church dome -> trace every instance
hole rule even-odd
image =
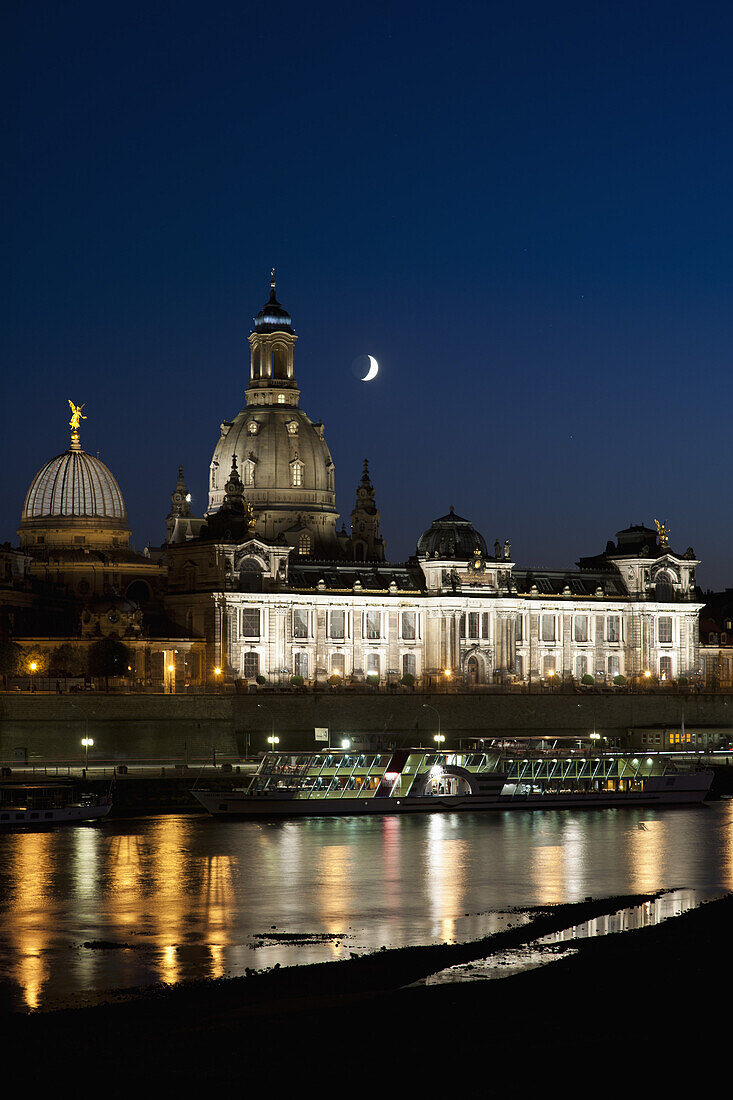
[[[451,506],[449,514],[434,520],[429,530],[422,534],[417,545],[417,556],[425,558],[468,560],[478,549],[486,556],[487,547],[483,536],[477,532],[470,521],[455,514],[454,510]]]
[[[31,520],[46,518],[101,518],[126,523],[126,515],[124,503],[120,489],[113,475],[103,462],[81,450],[72,448],[48,461],[35,476],[27,493],[22,515],[22,523]]]
[[[273,273],[270,295],[268,301],[254,318],[254,331],[259,333],[284,332],[295,335],[292,326],[292,319],[287,310],[280,304],[276,298]]]

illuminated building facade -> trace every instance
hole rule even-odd
[[[273,276],[269,301],[256,317],[250,340],[250,368],[245,409],[222,426],[209,471],[209,505],[205,518],[191,518],[185,483],[180,472],[168,520],[166,611],[185,634],[206,640],[208,667],[231,679],[284,683],[294,676],[306,683],[355,679],[477,685],[566,680],[607,683],[671,681],[698,673],[698,604],[695,594],[695,556],[691,548],[680,554],[671,549],[666,528],[637,526],[620,532],[601,555],[580,560],[575,572],[516,569],[508,540],[489,549],[481,533],[451,509],[419,538],[414,556],[406,564],[387,564],[374,491],[366,464],[351,517],[351,533],[336,528],[334,466],[320,423],[313,423],[300,409],[294,370],[295,335],[290,316],[277,300]]]

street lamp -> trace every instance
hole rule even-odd
[[[274,750],[275,745],[279,743],[279,739],[275,735],[275,725],[274,714],[271,709],[271,708],[263,704],[257,704],[257,709],[263,709],[268,711],[271,716],[271,735],[267,737],[268,744],[269,742]]]
[[[438,732],[434,739],[438,742],[439,746],[445,739],[441,732],[441,724],[440,713],[436,707],[430,704],[422,704],[423,709],[431,709],[436,713],[438,722]]]
[[[81,738],[81,743],[85,750],[85,771],[88,766],[88,755],[89,747],[92,747],[94,744],[94,739],[87,737]]]
[[[35,661],[30,663],[29,667],[30,675],[30,691],[33,692],[33,677],[38,667],[37,663]]]
[[[222,673],[222,669],[219,667],[215,667],[213,671],[215,678],[215,682],[217,686],[217,690],[221,691],[220,690],[220,682],[219,678]]]

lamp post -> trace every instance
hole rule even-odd
[[[32,693],[34,689],[33,678],[38,666],[35,661],[30,663],[29,667],[30,675],[30,692]]]
[[[423,709],[431,709],[436,713],[438,722],[438,731],[434,738],[435,741],[438,742],[438,748],[445,741],[445,737],[441,734],[441,722],[440,713],[434,705],[428,704],[422,704]]]
[[[275,725],[274,714],[271,709],[271,708],[263,704],[257,704],[257,709],[263,709],[268,711],[271,716],[271,735],[266,739],[272,746],[274,751],[275,745],[279,743],[279,739],[275,735]]]
[[[85,750],[85,772],[88,767],[88,755],[89,747],[92,747],[94,744],[94,739],[87,737],[81,738],[81,743]]]

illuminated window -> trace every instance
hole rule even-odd
[[[295,675],[300,676],[304,679],[308,679],[308,654],[300,652],[294,654],[294,669]]]
[[[619,658],[615,656],[609,656],[607,664],[609,678],[612,679],[620,674],[620,667]]]
[[[376,611],[368,611],[365,616],[365,634],[367,639],[374,640],[379,639],[381,635],[380,628],[380,613]]]
[[[554,642],[556,637],[555,630],[555,615],[542,615],[542,640],[546,642]]]
[[[242,637],[251,638],[260,638],[260,608],[248,608],[244,607],[242,611],[241,629]]]
[[[556,670],[555,656],[547,655],[543,658],[542,675],[546,678],[553,676]]]
[[[283,394],[278,394],[278,403],[280,404],[284,404],[285,402],[285,395]]]
[[[404,640],[415,640],[416,636],[416,613],[412,611],[402,612],[401,619],[401,635]]]
[[[343,639],[345,636],[345,611],[331,611],[329,617],[329,636],[334,639]]]
[[[672,643],[672,618],[669,616],[661,616],[658,620],[658,638],[660,643]]]
[[[305,556],[309,555],[311,551],[311,539],[309,534],[304,533],[299,537],[298,548],[299,555]]]
[[[331,654],[331,673],[343,677],[345,674],[345,656],[342,654]]]
[[[308,611],[303,609],[293,609],[293,637],[303,639],[308,637]]]
[[[292,479],[292,483],[293,487],[300,487],[303,483],[303,464],[298,461],[291,463]]]
[[[255,679],[259,674],[259,654],[255,652],[248,652],[243,655],[243,676],[247,679]]]
[[[671,657],[660,657],[660,680],[665,681],[671,680],[672,676],[672,661]]]
[[[367,675],[380,675],[380,656],[376,653],[368,653],[366,660],[366,671]]]

